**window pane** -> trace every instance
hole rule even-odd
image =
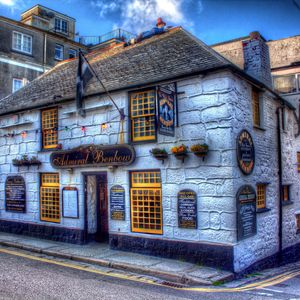
[[[57,130],[58,124],[58,111],[55,107],[54,109],[50,109],[48,110],[42,111],[42,134],[43,148],[45,149],[54,148],[57,146],[58,142],[58,128]]]
[[[29,36],[24,35],[23,38],[23,51],[30,53],[31,53],[31,37]]]
[[[160,171],[139,171],[137,172],[132,172],[131,175],[132,188],[131,189],[131,217],[132,231],[135,232],[151,233],[156,234],[162,234],[162,205],[161,186]]]
[[[69,49],[69,58],[75,58],[77,55],[77,51],[72,49]]]
[[[63,46],[60,45],[56,45],[55,50],[55,59],[62,60],[63,60]]]
[[[21,52],[22,48],[22,35],[19,33],[14,32],[13,35],[13,49],[20,50]]]
[[[257,90],[253,89],[252,90],[252,103],[253,115],[253,119],[254,125],[259,127],[260,125],[260,107],[259,92]]]
[[[257,209],[267,208],[266,207],[266,185],[264,184],[258,184],[257,187]]]
[[[296,84],[296,79],[295,75],[290,75],[288,76],[276,76],[273,78],[274,86],[275,91],[281,94],[293,93],[297,91]]]
[[[12,92],[16,92],[18,90],[23,87],[23,80],[19,79],[13,79],[13,85]]]

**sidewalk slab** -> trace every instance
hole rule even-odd
[[[230,272],[212,268],[200,266],[196,264],[175,260],[122,251],[110,249],[108,244],[91,243],[86,245],[76,245],[48,240],[43,240],[36,238],[4,233],[0,233],[0,245],[17,248],[29,251],[43,254],[59,258],[67,259],[117,269],[140,274],[154,276],[164,280],[174,281],[178,283],[198,285],[210,285],[217,281],[221,282],[233,279],[234,275]]]

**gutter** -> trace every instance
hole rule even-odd
[[[282,260],[282,252],[283,248],[282,244],[283,234],[282,230],[283,214],[282,202],[283,198],[282,183],[283,182],[282,175],[282,149],[281,136],[280,115],[280,111],[282,112],[283,107],[281,106],[276,109],[277,121],[277,139],[278,149],[277,147],[278,155],[278,167],[279,187],[279,194],[278,211],[279,209],[278,217],[279,221],[278,228],[279,248],[278,252],[278,256],[279,264]]]

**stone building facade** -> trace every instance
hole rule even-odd
[[[0,230],[84,244],[90,240],[108,240],[112,248],[183,259],[238,272],[273,261],[280,252],[284,256],[296,255],[300,240],[297,218],[299,187],[296,156],[297,146],[296,133],[298,129],[293,106],[278,95],[266,84],[242,70],[181,28],[174,28],[133,45],[119,45],[112,49],[91,53],[87,58],[110,92],[118,107],[124,110],[126,118],[124,123],[125,143],[120,143],[120,117],[118,111],[94,78],[89,85],[84,102],[86,114],[84,118],[76,114],[75,91],[77,60],[60,64],[21,90],[0,101],[0,166],[1,170],[0,191]],[[194,155],[192,145],[208,145],[208,153],[204,158]],[[173,146],[188,145],[186,156],[177,157]],[[168,154],[163,161],[155,159],[154,148],[165,149]],[[19,180],[20,191],[18,200],[10,190],[14,179]],[[169,103],[167,122],[163,123],[165,103]],[[32,158],[41,164],[28,163]],[[162,90],[169,96],[159,97]],[[277,175],[282,168],[282,176]],[[279,217],[282,210],[282,223]]]

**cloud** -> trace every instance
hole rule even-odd
[[[16,2],[15,0],[0,0],[0,4],[8,6],[14,6]]]
[[[27,0],[0,0],[0,5],[6,6],[9,9],[13,12],[16,10],[22,10],[26,8],[27,6]]]
[[[131,32],[136,33],[151,29],[156,23],[157,17],[162,17],[165,22],[169,25],[180,25],[189,29],[193,30],[194,23],[185,15],[185,8],[192,4],[198,5],[198,12],[201,12],[203,8],[201,0],[109,0],[111,1],[103,0],[92,0],[91,5],[98,10],[99,15],[101,18],[114,16],[120,20],[114,23],[118,26]]]

